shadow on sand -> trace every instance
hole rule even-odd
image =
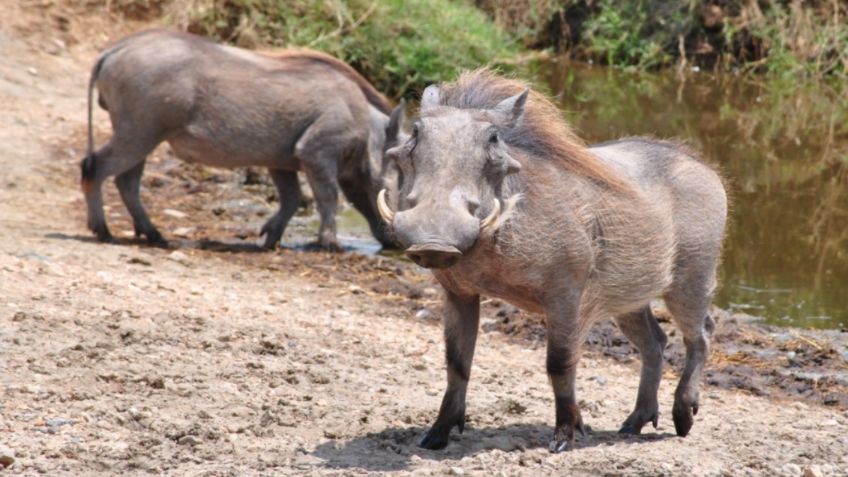
[[[271,251],[256,243],[241,241],[228,242],[208,239],[195,240],[179,239],[170,239],[166,247],[161,247],[149,244],[144,238],[115,238],[114,242],[105,245],[132,246],[158,248],[166,250],[192,249],[226,253],[267,253]],[[70,240],[89,243],[97,243],[96,237],[90,235],[76,234],[69,234],[58,232],[44,234],[46,238],[57,240]],[[280,245],[283,249],[307,252],[327,252],[316,242],[307,242],[305,243],[284,243]],[[342,242],[342,252],[359,252],[361,247],[357,245],[348,245]]]
[[[512,424],[496,427],[466,428],[463,435],[453,430],[448,447],[437,452],[417,447],[418,442],[426,431],[425,427],[389,428],[382,431],[354,438],[346,442],[332,441],[319,445],[311,455],[323,460],[323,467],[335,469],[360,469],[370,471],[393,471],[409,469],[413,456],[432,461],[455,461],[471,455],[497,449],[508,452],[532,449],[547,449],[553,430],[551,426],[543,424]],[[626,441],[636,444],[676,437],[671,433],[648,433],[638,436],[625,436],[613,431],[595,431],[588,429],[585,437],[578,435],[575,442],[575,450]]]

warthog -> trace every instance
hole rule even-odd
[[[635,409],[624,422],[620,433],[639,434],[646,423],[658,424],[658,394],[666,337],[648,306],[652,298],[662,296],[682,333],[687,350],[685,367],[676,391],[672,415],[678,436],[688,434],[698,409],[698,383],[708,351],[708,340],[714,325],[708,314],[726,220],[727,200],[720,176],[688,150],[672,142],[638,138],[624,139],[587,148],[571,131],[551,102],[520,84],[483,70],[464,74],[454,83],[428,87],[423,94],[420,116],[414,120],[411,138],[386,153],[401,167],[402,184],[397,194],[381,191],[377,198],[381,214],[412,261],[432,270],[445,289],[444,326],[447,367],[447,387],[437,419],[420,443],[423,448],[445,448],[452,427],[464,428],[466,392],[478,328],[480,294],[494,296],[547,316],[547,371],[554,391],[556,419],[551,450],[557,452],[573,447],[574,431],[584,429],[575,394],[575,377],[581,346],[592,323],[610,316],[641,353],[642,369]]]
[[[89,151],[82,163],[82,185],[88,208],[88,226],[101,241],[113,241],[102,211],[101,183],[113,174],[121,196],[133,219],[136,236],[144,235],[152,244],[165,245],[165,241],[150,220],[139,198],[140,180],[147,155],[162,141],[168,141],[178,157],[188,161],[223,167],[266,166],[279,193],[280,209],[262,226],[266,248],[275,247],[298,206],[301,193],[296,171],[303,170],[313,191],[321,222],[318,242],[325,248],[338,248],[335,221],[339,188],[368,221],[376,238],[385,245],[392,245],[375,210],[376,193],[382,188],[383,152],[397,135],[402,116],[401,105],[392,112],[389,102],[350,66],[328,55],[308,50],[291,50],[265,55],[215,43],[193,35],[163,30],[148,30],[124,38],[101,54],[93,69],[88,90]],[[91,128],[93,86],[99,90],[99,104],[109,112],[114,134],[107,144],[95,152]]]

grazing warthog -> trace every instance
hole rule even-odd
[[[381,191],[377,198],[380,212],[411,260],[432,270],[445,289],[444,314],[448,386],[436,422],[419,443],[423,448],[445,448],[452,427],[464,428],[466,392],[479,323],[479,296],[486,293],[547,316],[547,371],[554,391],[556,420],[551,449],[555,453],[572,447],[575,430],[584,430],[575,395],[575,377],[581,346],[591,325],[604,317],[614,317],[623,333],[641,351],[642,373],[635,407],[619,431],[637,435],[646,423],[658,424],[658,393],[666,338],[648,306],[651,298],[662,296],[682,333],[687,350],[685,367],[674,397],[673,418],[678,436],[688,434],[698,409],[698,383],[708,351],[708,341],[714,325],[708,314],[725,225],[728,204],[720,176],[689,151],[671,142],[634,138],[587,147],[577,139],[552,103],[521,85],[483,70],[465,74],[454,83],[427,87],[410,139],[386,152],[401,168],[402,184],[397,194]]]
[[[275,247],[298,206],[301,193],[296,171],[303,170],[313,191],[321,222],[318,242],[325,248],[338,249],[335,221],[339,187],[358,210],[366,217],[376,238],[385,245],[392,245],[374,208],[377,192],[383,187],[384,153],[398,133],[403,114],[401,105],[392,113],[389,102],[352,68],[329,55],[307,50],[291,50],[265,55],[215,43],[193,35],[163,30],[149,30],[126,37],[101,54],[93,69],[88,90],[89,151],[82,163],[82,185],[88,208],[88,226],[101,241],[112,241],[102,210],[101,183],[113,174],[120,194],[133,219],[136,236],[144,235],[152,244],[165,245],[165,241],[150,220],[139,198],[140,180],[147,155],[162,141],[168,141],[178,157],[188,161],[223,167],[266,166],[279,193],[280,209],[261,228],[267,248]],[[95,152],[91,132],[93,86],[99,90],[99,104],[109,112],[114,134],[107,144]]]

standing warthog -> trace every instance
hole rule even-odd
[[[649,300],[662,295],[682,334],[687,350],[685,367],[674,397],[673,418],[678,436],[688,434],[698,409],[698,384],[714,322],[708,316],[727,213],[726,193],[719,176],[689,151],[673,143],[639,138],[625,139],[587,148],[576,138],[551,102],[521,85],[483,70],[466,74],[454,83],[428,87],[423,94],[420,116],[413,123],[412,137],[386,154],[400,166],[402,182],[398,195],[379,192],[379,211],[412,261],[431,269],[445,289],[444,314],[448,386],[436,422],[420,443],[422,447],[436,449],[445,447],[452,427],[464,428],[466,392],[478,328],[480,294],[495,296],[547,317],[547,370],[554,391],[556,423],[550,450],[558,452],[572,447],[575,430],[584,430],[574,391],[580,346],[593,322],[613,316],[624,334],[641,351],[642,371],[635,409],[624,422],[620,432],[638,434],[647,422],[658,423],[658,394],[666,337],[651,312]]]
[[[301,193],[296,171],[303,170],[313,191],[321,222],[318,242],[325,248],[338,249],[335,221],[339,186],[353,205],[366,217],[376,238],[385,245],[392,245],[375,210],[376,192],[381,189],[384,170],[383,152],[397,136],[402,118],[402,105],[392,113],[389,102],[352,68],[329,55],[307,50],[291,50],[271,55],[262,55],[212,42],[193,35],[163,30],[149,30],[126,37],[101,54],[94,67],[89,86],[89,152],[81,164],[83,189],[88,207],[88,226],[101,241],[113,241],[103,215],[101,183],[113,174],[120,194],[133,219],[136,236],[144,235],[152,244],[165,245],[165,241],[150,220],[139,198],[140,180],[147,155],[162,141],[168,141],[178,157],[184,160],[222,167],[266,166],[279,193],[280,209],[261,228],[267,248],[275,247],[298,206]],[[108,144],[94,152],[92,132],[92,89],[97,85],[100,105],[109,112],[114,134]]]

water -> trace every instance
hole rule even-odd
[[[681,77],[672,72],[660,74],[632,73],[565,62],[542,65],[537,72],[538,80],[547,84],[566,116],[589,143],[630,135],[682,138],[720,167],[731,189],[732,211],[715,304],[763,317],[772,324],[826,328],[848,327],[848,302],[844,290],[848,283],[848,99],[823,85],[765,84],[733,77],[699,73]]]

